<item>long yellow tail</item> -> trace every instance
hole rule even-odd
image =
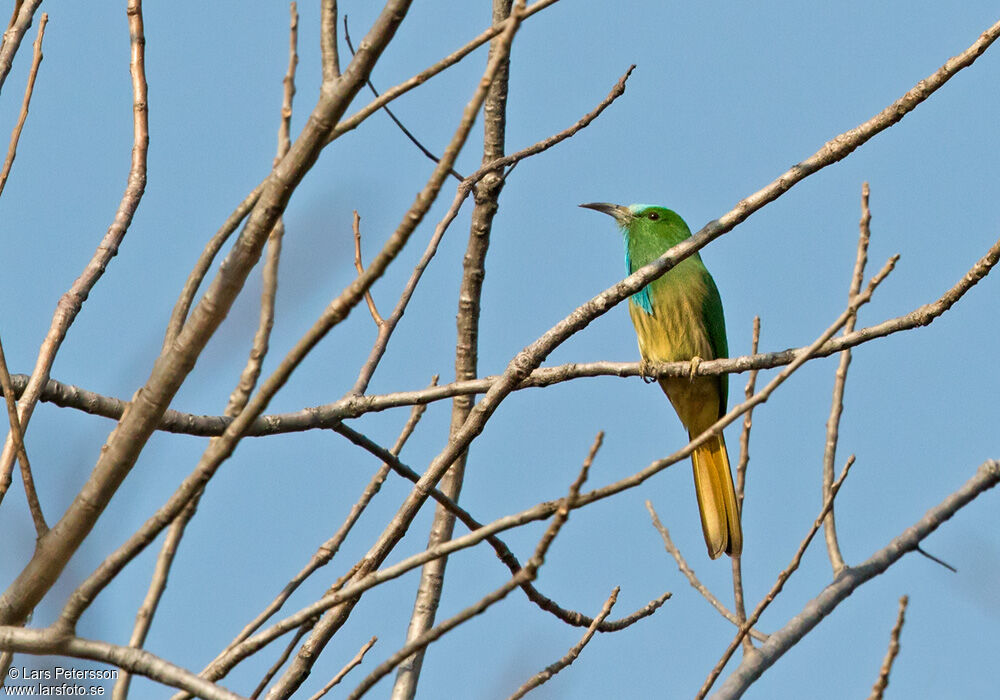
[[[738,557],[741,553],[743,540],[738,507],[724,439],[718,434],[691,453],[697,498],[705,540],[710,558],[715,559],[723,553]]]

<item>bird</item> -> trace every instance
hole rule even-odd
[[[651,376],[654,364],[663,362],[690,361],[690,377],[661,377],[658,381],[691,438],[697,437],[727,412],[728,375],[695,376],[699,361],[728,357],[728,349],[722,301],[714,280],[696,252],[631,296],[627,306],[636,332],[641,358],[640,370],[644,378]],[[724,438],[720,432],[698,447],[691,454],[696,494],[704,537],[710,559],[717,559],[723,552],[733,557],[741,556],[743,540],[741,520]],[[626,272],[630,275],[691,235],[688,226],[678,214],[666,207],[641,204],[627,206],[598,202],[579,205],[614,217],[623,234]]]

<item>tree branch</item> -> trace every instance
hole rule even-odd
[[[532,690],[550,680],[553,676],[573,663],[593,636],[601,622],[610,614],[612,608],[616,602],[620,587],[615,587],[603,606],[601,610],[578,643],[571,648],[567,654],[535,675],[510,696],[508,700],[518,700]]]
[[[477,376],[479,323],[482,288],[493,220],[497,212],[504,181],[500,174],[492,172],[485,175],[476,189],[468,242],[464,258],[456,320],[455,381],[473,379]],[[484,126],[482,164],[487,164],[504,156],[506,130],[506,108],[508,92],[510,52],[505,51],[483,104]],[[434,624],[444,584],[447,556],[429,561],[422,569],[406,638],[411,641],[426,633]],[[391,696],[391,700],[412,700],[415,696],[425,650],[419,650],[399,665]],[[454,531],[455,514],[439,504],[434,513],[427,544],[428,548],[451,539]],[[468,450],[459,455],[437,487],[452,500],[457,501],[462,488],[468,455]],[[472,397],[461,396],[453,398],[449,437],[453,438],[471,412]],[[508,19],[512,7],[512,0],[492,0],[492,22],[496,25]],[[490,46],[490,57],[503,50],[502,39],[494,38]]]
[[[824,499],[828,494],[834,478],[834,465],[839,438],[839,425],[842,412],[845,383],[851,359],[851,350],[848,348],[841,352],[838,368],[836,372],[831,404],[831,410],[826,426],[826,435],[822,473],[822,488]],[[856,260],[848,294],[849,300],[860,291],[867,259],[867,254],[870,238],[869,186],[866,181],[862,187],[862,214],[859,226],[859,235]],[[835,511],[832,507],[824,524],[824,532],[829,559],[835,576],[846,566],[841,553],[836,531],[835,518]],[[844,328],[845,336],[853,331],[857,316],[850,318]]]
[[[0,626],[0,648],[11,651],[39,655],[58,655],[103,662],[167,685],[184,690],[206,700],[241,700],[240,696],[144,650],[116,645],[105,642],[63,635],[53,628],[39,629],[27,629],[15,626]]]
[[[749,460],[749,439],[752,426],[752,408],[744,416],[740,441],[740,454],[736,470],[736,497],[742,518],[745,495],[746,472]],[[742,555],[733,557],[731,562],[735,613],[739,625],[742,626],[746,621],[746,613],[744,599],[744,589],[742,579]],[[760,330],[760,316],[755,316],[753,326],[751,353],[756,354],[759,346]],[[750,399],[755,392],[758,370],[751,370],[744,392],[746,399]],[[749,635],[743,639],[744,653],[753,649],[753,643]]]
[[[714,697],[720,700],[737,698],[790,648],[814,628],[861,585],[882,573],[908,552],[915,550],[924,539],[971,501],[1000,482],[1000,461],[990,459],[978,468],[976,474],[959,489],[929,511],[919,520],[860,565],[847,568],[815,598],[811,601],[781,629],[771,634],[768,641],[754,654],[746,657],[720,688]]]
[[[698,578],[690,567],[672,539],[667,528],[661,522],[651,502],[647,500],[645,504],[649,512],[654,526],[660,534],[666,550],[674,559],[680,572],[687,578],[690,585],[704,597],[720,614],[730,622],[739,627],[746,622],[745,610],[742,621],[736,615],[727,609],[722,603]],[[767,635],[755,629],[751,629],[749,635],[761,641],[766,641]]]
[[[891,631],[889,646],[877,679],[868,700],[882,700],[884,692],[889,684],[889,678],[894,661],[900,650],[900,635],[905,619],[905,614],[909,600],[908,596],[904,595],[900,598],[897,619]]]

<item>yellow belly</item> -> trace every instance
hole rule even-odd
[[[629,310],[637,335],[640,352],[643,358],[650,362],[666,362],[683,361],[698,357],[704,360],[716,359],[705,324],[690,321],[700,318],[702,313],[699,296],[687,294],[668,300],[662,298],[656,308],[661,313],[649,314],[630,301]],[[659,380],[660,385],[669,398],[682,422],[691,434],[696,435],[718,420],[720,395],[717,377],[696,377],[693,381],[686,377],[670,377]]]

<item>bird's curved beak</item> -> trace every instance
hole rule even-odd
[[[634,217],[630,209],[625,206],[608,203],[596,202],[598,203],[585,203],[578,206],[594,210],[611,216],[617,221],[620,226],[627,227]]]

